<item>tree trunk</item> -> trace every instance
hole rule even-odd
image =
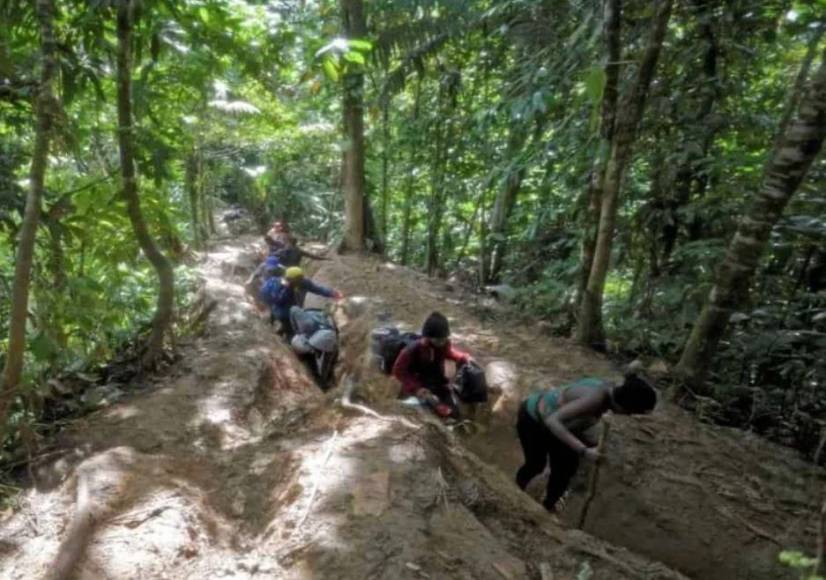
[[[435,124],[436,135],[434,141],[434,150],[431,171],[431,188],[428,206],[427,233],[427,242],[425,267],[429,276],[433,276],[438,264],[438,242],[441,218],[440,200],[442,193],[445,157],[444,152],[447,138],[443,133],[441,124],[438,120]]]
[[[408,265],[411,233],[412,225],[412,206],[415,187],[416,153],[418,146],[418,142],[415,131],[411,137],[410,148],[410,160],[406,183],[405,192],[402,223],[402,235],[400,261],[402,265]],[[422,82],[420,77],[417,83],[414,99],[412,125],[418,121],[421,96],[421,86]]]
[[[601,201],[598,233],[591,270],[582,300],[577,328],[577,340],[587,345],[596,345],[604,342],[604,331],[602,323],[602,301],[609,266],[621,185],[626,167],[631,157],[636,131],[642,117],[649,89],[664,40],[671,11],[673,0],[665,0],[658,3],[649,40],[634,84],[620,106],[615,124],[611,153],[606,168]]]
[[[0,392],[0,430],[5,429],[7,418],[21,378],[25,345],[30,280],[35,248],[35,241],[39,218],[49,151],[52,122],[52,112],[55,108],[53,92],[53,80],[57,66],[56,53],[56,43],[53,27],[54,6],[51,0],[36,0],[36,14],[40,30],[42,70],[35,105],[36,127],[35,140],[30,169],[30,185],[26,201],[15,263],[15,271],[12,292],[8,347]]]
[[[579,307],[585,291],[593,262],[600,216],[600,206],[605,175],[607,153],[610,149],[613,138],[617,104],[621,54],[621,26],[622,4],[621,0],[604,0],[603,24],[606,47],[605,82],[601,106],[600,137],[600,148],[594,161],[585,197],[586,204],[583,234],[581,245],[580,276],[574,304]]]
[[[681,208],[690,202],[695,194],[701,198],[707,186],[708,175],[709,153],[720,124],[713,120],[714,105],[720,96],[720,84],[718,76],[718,59],[719,47],[713,28],[715,4],[709,0],[695,0],[700,36],[706,41],[706,50],[703,57],[703,81],[700,91],[700,101],[693,119],[685,130],[688,134],[683,145],[683,151],[681,156],[684,160],[676,171],[672,189],[673,195],[666,201],[666,207],[669,217],[668,224],[663,227],[662,234],[663,240],[659,263],[665,267],[670,261],[672,253],[676,247],[681,223]]]
[[[811,164],[821,149],[826,132],[826,50],[822,55],[823,61],[804,94],[795,120],[788,125],[782,137],[773,150],[765,169],[762,188],[756,195],[731,241],[705,305],[694,326],[675,371],[686,384],[703,391],[703,383],[709,364],[728,325],[729,317],[745,303],[753,274],[766,247],[772,230],[804,178]]]
[[[140,248],[155,269],[159,279],[159,290],[156,310],[152,325],[152,330],[142,362],[145,367],[152,367],[162,349],[164,336],[172,321],[174,300],[174,276],[172,266],[156,245],[149,232],[141,211],[134,160],[134,148],[131,103],[131,65],[132,19],[133,5],[131,0],[119,0],[117,15],[117,106],[119,129],[118,134],[122,182],[122,195],[126,204],[127,212]]]
[[[199,221],[199,236],[204,244],[209,236],[209,228],[208,203],[206,189],[204,154],[202,149],[197,152],[196,157],[197,161],[196,168],[196,173],[197,195],[198,199],[196,204],[199,209],[198,215]]]
[[[380,209],[381,221],[380,232],[384,239],[385,244],[389,243],[388,240],[388,212],[389,190],[389,157],[390,139],[389,116],[389,109],[390,99],[389,95],[385,95],[382,99],[382,155],[381,159],[382,163],[381,188],[381,211]]]
[[[412,226],[412,202],[414,194],[415,178],[413,170],[415,164],[414,157],[415,155],[411,149],[411,168],[409,173],[405,190],[402,223],[402,236],[400,256],[400,264],[407,266],[409,261],[411,232]]]
[[[525,173],[525,168],[521,166],[519,168],[511,169],[496,197],[490,218],[489,233],[492,242],[487,246],[490,253],[490,268],[488,272],[488,279],[482,283],[498,282],[501,272],[507,247],[507,228],[508,220],[515,204]],[[518,155],[529,135],[523,126],[511,127],[506,153],[506,159],[512,159]]]
[[[186,157],[185,166],[185,179],[190,208],[190,215],[194,246],[197,250],[202,248],[202,240],[200,228],[198,206],[198,162],[194,152]]]
[[[342,171],[343,175],[343,187],[345,202],[345,230],[341,250],[360,251],[365,249],[364,181],[365,169],[365,161],[363,103],[364,80],[362,71],[351,70],[343,77],[343,121],[345,137],[347,144],[344,154]],[[347,39],[365,38],[366,28],[363,0],[341,0],[344,34]]]

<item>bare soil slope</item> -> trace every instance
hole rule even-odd
[[[588,576],[594,578],[681,578],[676,572],[581,532],[565,530],[529,497],[515,489],[506,473],[481,461],[436,420],[416,410],[405,410],[389,397],[391,383],[381,376],[369,382],[365,337],[375,313],[368,300],[351,299],[340,313],[345,349],[341,367],[343,388],[324,396],[309,380],[306,372],[244,296],[241,284],[255,262],[251,237],[218,244],[203,262],[204,304],[209,314],[202,337],[183,347],[183,360],[145,391],[90,416],[61,433],[61,457],[52,456],[33,469],[34,485],[21,495],[18,509],[0,520],[0,577],[14,579],[73,577],[81,579],[206,578],[389,578],[540,578],[540,565],[558,579]],[[362,269],[374,263],[352,259],[332,262],[319,274],[355,293],[371,292]],[[379,416],[341,407],[338,398],[352,386],[374,399]],[[417,303],[417,288],[409,287],[405,294]],[[390,275],[379,271],[376,280]]]
[[[639,418],[610,417],[609,461],[602,466],[596,498],[590,509],[585,530],[665,563],[693,577],[707,579],[758,579],[795,578],[795,573],[777,563],[778,552],[791,546],[815,554],[825,472],[799,459],[795,452],[744,432],[702,424],[695,417],[672,405],[664,404],[651,416]],[[514,428],[518,404],[531,390],[589,375],[620,379],[620,372],[607,359],[564,340],[543,335],[541,326],[516,323],[505,311],[480,311],[478,298],[413,271],[373,259],[347,256],[323,264],[317,274],[318,279],[340,286],[347,294],[371,296],[376,314],[374,324],[386,319],[415,329],[430,311],[438,309],[450,317],[455,341],[487,366],[489,381],[501,391],[478,433],[462,442],[482,460],[497,467],[510,479],[523,459]],[[394,396],[397,388],[373,373],[347,369],[356,375],[365,397],[374,400]],[[564,517],[572,525],[578,522],[588,470],[583,468]],[[360,328],[349,342],[364,345],[366,328]],[[538,499],[544,490],[544,481],[536,481],[529,490]]]

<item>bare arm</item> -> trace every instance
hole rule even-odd
[[[318,260],[330,260],[325,256],[313,253],[301,248],[297,248],[302,256],[313,259]]]
[[[558,410],[544,418],[544,422],[553,435],[559,439],[579,455],[583,454],[588,447],[565,426],[565,422],[582,418],[593,418],[601,416],[604,409],[604,393],[596,393],[575,400],[561,406]]]

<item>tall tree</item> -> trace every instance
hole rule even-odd
[[[132,115],[131,78],[132,57],[131,52],[134,4],[131,0],[119,0],[117,12],[117,91],[118,135],[122,183],[121,193],[126,204],[127,213],[139,245],[141,249],[156,271],[159,281],[159,288],[156,309],[152,325],[152,330],[142,360],[144,366],[149,368],[153,365],[161,351],[165,334],[172,322],[174,299],[174,275],[171,263],[163,254],[151,236],[141,210],[137,177],[135,167],[134,129]]]
[[[773,228],[805,177],[810,166],[821,149],[826,132],[826,50],[821,64],[801,98],[797,118],[789,124],[775,147],[765,168],[762,188],[756,194],[749,208],[741,220],[736,233],[730,243],[724,260],[721,264],[706,303],[693,328],[676,369],[679,376],[689,385],[702,390],[706,370],[727,327],[730,316],[742,306],[747,299],[752,278],[761,256],[764,252]]]
[[[198,200],[199,196],[198,191],[198,182],[199,178],[198,171],[199,167],[197,154],[194,150],[186,157],[185,164],[185,186],[188,195],[193,242],[195,248],[199,249],[202,247],[201,232],[201,225],[199,219]]]
[[[604,342],[604,331],[602,321],[602,306],[604,289],[610,262],[620,190],[626,168],[631,158],[636,132],[642,118],[650,85],[653,78],[668,26],[673,0],[659,1],[650,35],[633,85],[622,101],[617,112],[611,150],[606,167],[601,200],[599,226],[593,259],[587,284],[582,298],[576,334],[579,341],[590,345]]]
[[[53,24],[54,16],[54,6],[51,0],[37,0],[35,7],[40,33],[41,71],[37,94],[34,105],[36,121],[35,141],[30,168],[30,182],[19,237],[15,266],[9,332],[8,348],[0,392],[0,429],[4,426],[22,374],[28,312],[29,291],[37,230],[40,217],[45,175],[47,168],[53,115],[55,108],[53,84],[57,66],[56,47]]]
[[[581,242],[580,275],[575,304],[579,306],[585,291],[593,262],[597,238],[598,225],[600,220],[600,205],[604,183],[607,155],[610,150],[613,139],[617,104],[621,54],[621,30],[622,4],[621,0],[604,0],[603,11],[603,35],[605,39],[605,59],[604,70],[605,80],[602,97],[600,125],[600,148],[594,160],[585,195],[585,226]]]
[[[344,199],[345,203],[345,230],[342,249],[353,251],[365,250],[366,226],[364,189],[365,177],[365,156],[363,106],[364,78],[363,71],[357,67],[347,67],[343,79],[343,123],[346,142],[342,166]],[[347,39],[363,39],[366,35],[366,23],[363,0],[340,0],[344,34]]]
[[[498,281],[504,264],[504,259],[507,249],[507,230],[508,220],[516,204],[517,199],[526,171],[524,164],[517,158],[528,136],[527,128],[522,124],[515,121],[510,129],[506,154],[507,159],[517,160],[516,164],[508,167],[502,184],[496,196],[490,218],[489,235],[491,242],[487,248],[490,253],[488,276],[488,280],[482,280],[483,283]]]

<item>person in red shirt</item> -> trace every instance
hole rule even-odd
[[[449,381],[445,373],[445,360],[453,361],[460,367],[472,360],[469,354],[455,348],[450,341],[450,330],[447,318],[439,312],[432,312],[422,326],[422,337],[402,350],[394,363],[392,373],[402,384],[401,396],[415,396],[423,402],[432,406],[439,415],[445,417],[455,414],[455,408],[449,387]]]

